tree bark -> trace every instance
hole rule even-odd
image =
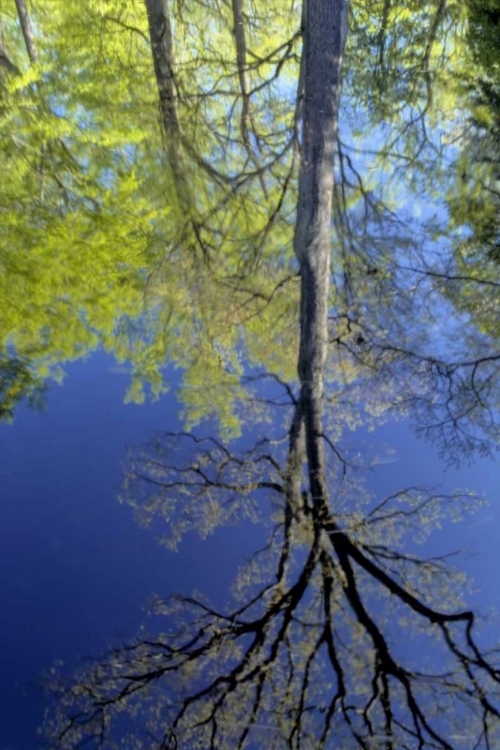
[[[251,142],[249,131],[249,124],[253,125],[250,110],[250,99],[249,82],[247,68],[247,48],[244,17],[243,12],[243,0],[232,0],[233,26],[233,35],[235,40],[237,68],[242,102],[241,107],[240,127],[242,140],[249,158],[259,175],[259,179],[266,199],[268,195],[258,157]]]
[[[233,33],[235,41],[238,76],[242,100],[241,125],[241,132],[243,141],[248,150],[250,147],[249,142],[248,125],[250,101],[247,68],[247,51],[245,30],[242,4],[242,0],[232,0],[233,24]]]
[[[166,134],[174,138],[178,137],[180,130],[177,103],[177,95],[174,78],[175,62],[173,48],[173,41],[168,4],[168,0],[145,0],[148,19],[151,47],[155,74],[159,95],[162,124]]]
[[[150,40],[155,76],[158,90],[161,125],[163,129],[165,148],[169,164],[172,171],[175,191],[180,209],[185,215],[197,238],[200,245],[199,230],[191,215],[192,204],[188,182],[186,166],[184,162],[182,146],[182,135],[178,109],[178,96],[175,81],[175,59],[173,38],[168,0],[145,0],[148,19]]]
[[[341,88],[342,60],[347,34],[348,0],[307,0],[303,46],[304,78],[304,98],[302,124],[301,163],[299,177],[299,191],[294,241],[294,250],[300,265],[301,279],[301,312],[298,372],[301,383],[301,400],[305,423],[306,450],[309,468],[310,490],[314,504],[321,506],[327,499],[323,442],[323,408],[324,374],[328,336],[328,296],[330,280],[331,218],[334,175],[334,159]]]
[[[159,100],[161,122],[165,137],[167,154],[173,171],[180,200],[183,210],[186,197],[182,188],[185,181],[184,171],[182,167],[181,144],[181,131],[178,110],[178,100],[174,77],[175,63],[173,39],[169,11],[168,0],[145,0],[147,12],[152,55]]]
[[[37,64],[39,60],[37,48],[35,42],[29,15],[25,0],[16,0],[16,6],[19,20],[27,51],[31,64]]]

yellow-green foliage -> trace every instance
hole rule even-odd
[[[229,371],[239,372],[243,349],[249,361],[269,369],[283,363],[283,348],[296,340],[285,313],[296,308],[297,284],[274,295],[276,285],[290,274],[292,222],[275,214],[278,202],[291,214],[294,200],[283,196],[282,184],[292,167],[292,149],[286,147],[294,110],[271,93],[282,52],[275,52],[296,33],[298,17],[281,2],[271,4],[250,31],[250,85],[264,84],[252,114],[254,126],[263,137],[262,158],[269,160],[266,148],[284,151],[264,177],[268,200],[263,200],[261,180],[244,172],[248,154],[238,141],[221,146],[221,136],[227,135],[230,115],[238,123],[238,81],[231,24],[226,11],[214,10],[212,21],[202,33],[193,24],[199,8],[186,2],[174,19],[181,129],[190,146],[184,162],[193,218],[190,222],[178,204],[174,170],[166,157],[159,118],[145,6],[116,0],[71,3],[43,0],[31,8],[40,62],[30,67],[18,23],[9,5],[4,32],[21,74],[4,76],[0,112],[0,149],[4,167],[0,195],[0,347],[26,362],[33,377],[44,379],[60,372],[59,366],[100,347],[132,365],[133,379],[127,399],[142,401],[147,383],[157,396],[165,386],[160,369],[170,361],[186,369],[185,402],[192,419],[199,419],[220,405],[223,424],[235,426],[230,403],[224,395]],[[278,84],[296,78],[297,60],[292,54]],[[199,237],[211,256],[205,258],[199,246]],[[293,355],[286,362],[291,373],[295,362]]]

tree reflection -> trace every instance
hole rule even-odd
[[[445,555],[428,557],[416,547],[441,520],[472,510],[477,499],[465,493],[440,494],[417,487],[407,487],[380,501],[369,497],[348,457],[342,456],[326,434],[318,438],[330,455],[316,480],[326,494],[319,497],[312,491],[305,446],[305,406],[300,400],[288,407],[290,427],[284,435],[258,439],[241,452],[213,437],[200,438],[190,433],[161,434],[131,459],[124,496],[145,522],[161,516],[168,544],[175,545],[193,528],[205,535],[219,525],[243,519],[261,520],[267,527],[265,543],[238,576],[233,606],[222,612],[199,596],[179,596],[156,602],[156,611],[166,617],[166,631],[140,637],[84,669],[62,693],[57,716],[51,724],[52,737],[62,747],[75,747],[91,738],[109,748],[124,732],[133,735],[137,747],[181,748],[198,747],[331,747],[437,748],[493,747],[499,736],[500,673],[497,652],[482,649],[476,635],[476,616],[461,601],[465,582]],[[123,719],[124,712],[133,718],[133,732]],[[246,444],[257,430],[250,424]]]
[[[345,329],[334,339],[340,351],[348,340],[349,356],[381,350],[392,378],[398,373],[398,361],[426,363],[432,376],[448,378],[451,369],[441,371],[430,355],[394,343],[383,345],[385,317],[393,336],[395,308],[381,313],[374,336],[353,293],[354,279],[343,288],[355,314],[343,313],[341,295],[331,316],[331,224],[342,62],[347,30],[347,3],[307,0],[303,41],[304,86],[301,120],[303,130],[293,248],[300,273],[300,331],[297,364],[299,386],[283,385],[289,406],[284,437],[246,434],[244,451],[237,451],[215,437],[200,438],[188,433],[163,435],[133,461],[124,495],[146,519],[160,513],[165,519],[174,544],[195,524],[204,534],[235,517],[273,518],[265,546],[239,578],[238,603],[222,612],[197,597],[180,596],[159,605],[170,629],[116,649],[107,658],[84,670],[62,694],[59,709],[49,726],[54,744],[71,748],[91,741],[109,746],[176,748],[292,747],[428,748],[493,747],[500,732],[498,653],[482,649],[476,636],[476,616],[461,603],[462,578],[448,568],[446,557],[420,557],[407,537],[425,534],[428,526],[474,502],[467,494],[440,495],[412,486],[382,500],[362,503],[362,490],[338,439],[343,417],[339,403],[325,397],[325,380],[329,371],[330,321],[346,321]],[[385,378],[384,368],[360,355],[357,362],[374,377]],[[244,40],[235,33],[239,58]],[[366,318],[375,320],[374,311],[366,304]],[[243,141],[250,116],[241,123]],[[370,265],[370,280],[379,266]]]
[[[261,366],[272,368],[276,347],[296,344],[289,322],[297,305],[296,267],[291,264],[293,226],[290,218],[296,199],[293,189],[295,114],[271,93],[273,79],[255,93],[251,121],[259,127],[260,151],[265,154],[267,200],[262,200],[262,178],[248,162],[247,148],[229,136],[241,89],[231,90],[238,73],[229,76],[229,83],[207,91],[208,81],[217,79],[234,58],[233,39],[223,12],[216,8],[209,47],[193,23],[199,9],[176,6],[174,40],[162,31],[170,28],[169,3],[85,2],[82,7],[47,0],[29,7],[22,1],[2,9],[0,53],[0,149],[5,166],[0,193],[0,349],[2,360],[12,358],[11,372],[21,372],[15,362],[22,361],[35,381],[61,378],[61,366],[100,347],[130,367],[133,379],[126,398],[140,403],[147,390],[156,398],[167,389],[162,368],[170,363],[184,368],[186,406],[195,420],[208,411],[197,386],[208,379],[225,428],[232,427],[230,405],[223,401],[229,374],[241,369],[235,351],[245,325],[247,360],[254,358]],[[260,85],[270,63],[297,67],[297,11],[283,24],[282,1],[259,22],[292,40],[278,58],[268,44],[251,50],[263,59],[252,75],[252,86]],[[273,105],[264,107],[255,101],[270,98]],[[262,328],[269,332],[264,346]],[[220,117],[225,106],[229,117]]]
[[[19,402],[26,400],[31,407],[39,409],[43,406],[43,397],[46,386],[43,380],[35,376],[31,370],[30,363],[13,356],[5,356],[0,353],[0,421],[9,421],[13,419],[15,409]]]
[[[97,3],[87,0],[81,6],[42,0],[31,7],[20,1],[5,10],[0,43],[1,125],[0,146],[6,169],[1,187],[0,346],[3,361],[13,356],[11,372],[21,360],[38,383],[60,374],[60,366],[100,347],[132,367],[128,400],[141,401],[149,385],[154,397],[166,390],[162,366],[172,363],[183,369],[185,403],[193,423],[216,408],[226,429],[238,429],[226,396],[228,382],[242,374],[241,360],[291,379],[296,341],[298,270],[293,250],[305,99],[305,57],[300,50],[307,28],[305,11],[283,0],[207,4],[200,0]],[[391,394],[385,406],[413,410],[421,427],[448,454],[488,449],[499,437],[492,411],[498,405],[497,285],[494,243],[498,197],[494,148],[496,129],[496,26],[480,2],[454,2],[353,3],[347,43],[340,129],[326,135],[335,178],[331,235],[333,242],[329,293],[331,350],[350,376],[388,378]],[[443,330],[451,309],[468,316],[459,332]],[[432,330],[438,326],[444,340],[436,348]],[[203,398],[211,390],[213,405]],[[479,49],[478,38],[489,40]]]

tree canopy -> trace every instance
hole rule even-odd
[[[167,386],[161,369],[170,362],[184,371],[184,398],[192,423],[216,411],[226,429],[238,430],[238,421],[225,394],[243,372],[243,363],[292,376],[299,288],[293,245],[304,79],[300,61],[304,23],[299,6],[289,3],[204,5],[197,2],[85,2],[77,7],[48,0],[29,6],[3,1],[2,142],[7,178],[2,185],[2,350],[29,364],[30,376],[42,384],[50,377],[61,377],[63,364],[101,347],[133,367],[128,399],[141,400],[149,384],[155,397]],[[451,388],[462,394],[471,374],[461,362],[477,363],[486,336],[492,336],[487,361],[476,366],[470,399],[449,417],[468,433],[470,419],[496,439],[480,401],[491,403],[490,387],[496,383],[494,226],[496,207],[492,169],[478,153],[477,121],[487,111],[476,95],[486,75],[494,86],[494,62],[478,57],[478,23],[494,25],[478,4],[431,2],[413,5],[387,2],[350,5],[342,104],[336,143],[330,295],[333,378],[341,381],[372,376],[374,361],[394,377],[394,368],[418,370],[421,391],[430,360],[440,362],[431,333],[451,305],[472,321],[460,348],[451,330],[455,358],[445,355],[443,367],[431,367],[430,389],[437,379],[446,392],[451,371],[457,375]],[[424,422],[443,423],[441,407],[431,403]],[[14,404],[6,393],[3,414],[13,414]],[[444,452],[450,440],[434,430]],[[470,437],[468,447],[487,445]],[[204,12],[211,23],[199,26]]]

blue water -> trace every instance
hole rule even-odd
[[[42,719],[46,699],[40,685],[41,674],[62,660],[69,672],[81,658],[101,654],[111,645],[131,638],[147,619],[144,608],[152,592],[164,596],[176,592],[202,591],[221,607],[226,602],[236,569],[257,545],[258,531],[251,525],[221,530],[202,543],[194,533],[188,536],[176,554],[157,543],[155,529],[145,530],[137,524],[130,508],[117,502],[127,448],[145,442],[152,431],[181,429],[175,393],[179,371],[167,372],[173,388],[159,402],[140,405],[123,405],[128,376],[117,371],[111,358],[99,353],[68,367],[63,386],[54,386],[49,392],[46,413],[40,414],[21,406],[13,425],[0,425],[0,559],[1,639],[0,704],[2,716],[0,727],[0,750],[29,750],[41,746],[36,731]],[[492,503],[462,525],[447,524],[428,542],[428,553],[468,549],[468,555],[459,559],[460,567],[472,575],[476,583],[475,594],[467,600],[485,612],[500,602],[498,582],[499,473],[496,463],[485,459],[459,471],[445,468],[430,447],[416,440],[404,424],[384,426],[374,433],[352,435],[351,442],[368,443],[384,457],[386,445],[397,449],[368,473],[368,486],[378,497],[411,484],[441,485],[448,490],[460,486],[486,493]]]
[[[44,695],[37,685],[43,672],[62,659],[70,670],[80,657],[100,654],[113,643],[132,637],[147,617],[143,610],[152,592],[164,596],[181,591],[187,594],[198,588],[220,604],[225,603],[240,556],[253,548],[250,530],[225,529],[201,544],[198,536],[190,535],[176,554],[157,543],[154,532],[141,528],[135,521],[130,507],[117,503],[127,448],[144,442],[153,431],[181,428],[174,388],[159,402],[139,406],[122,404],[128,377],[113,371],[114,360],[98,353],[87,360],[69,366],[63,387],[54,386],[50,391],[45,415],[20,407],[13,425],[0,425],[0,596],[2,611],[0,618],[1,663],[0,674],[0,750],[27,750],[38,746],[35,732],[43,717]]]

